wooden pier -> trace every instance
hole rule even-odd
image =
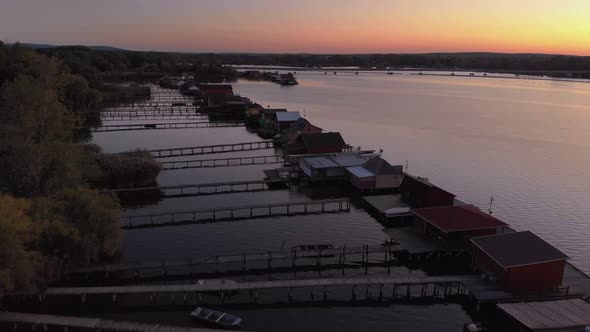
[[[161,120],[159,121],[168,120],[207,120],[209,117],[206,115],[195,114],[194,112],[186,112],[190,114],[160,114],[156,113],[150,114],[143,114],[138,111],[136,115],[134,112],[121,112],[121,114],[115,114],[109,115],[103,114],[93,117],[99,119],[104,122],[125,121],[155,120]]]
[[[118,113],[139,112],[156,114],[161,113],[174,113],[191,112],[195,112],[199,110],[199,107],[190,104],[182,106],[174,106],[169,103],[165,104],[153,103],[144,103],[146,104],[126,105],[122,105],[115,107],[107,107],[101,110],[97,110],[96,112],[109,113]]]
[[[103,193],[111,193],[118,194],[125,193],[159,191],[162,198],[188,197],[221,194],[245,192],[252,192],[270,190],[277,188],[283,188],[287,186],[287,181],[281,180],[255,180],[251,181],[242,181],[215,183],[189,184],[165,186],[141,187],[120,188],[101,191]]]
[[[190,257],[180,260],[164,260],[90,266],[73,270],[67,272],[67,281],[73,281],[80,280],[88,282],[88,280],[107,282],[135,282],[141,279],[152,280],[159,280],[177,277],[200,277],[209,276],[218,277],[224,275],[244,276],[255,274],[268,275],[271,279],[273,273],[294,273],[293,278],[297,279],[297,271],[316,271],[321,277],[321,272],[329,269],[340,270],[343,276],[346,269],[364,269],[366,276],[370,267],[387,267],[387,274],[390,275],[392,266],[397,262],[395,256],[396,250],[393,244],[389,243],[385,245],[367,245],[351,247],[345,246],[300,252],[291,250],[243,253],[231,255],[219,255],[206,258]]]
[[[80,303],[99,301],[121,302],[131,304],[126,300],[133,296],[135,306],[139,302],[162,305],[195,305],[203,303],[205,296],[212,297],[223,304],[236,303],[245,301],[254,304],[264,301],[277,304],[277,297],[287,298],[291,304],[297,296],[313,301],[369,301],[373,300],[384,301],[395,301],[399,299],[423,298],[428,297],[434,299],[466,294],[464,283],[479,280],[480,276],[406,276],[375,276],[340,278],[329,278],[236,282],[215,282],[200,284],[178,284],[88,287],[52,287],[39,294],[38,299],[40,303],[59,298]],[[365,291],[364,297],[359,293],[362,287]],[[174,299],[180,294],[180,301]],[[166,302],[159,304],[161,298]]]
[[[264,141],[250,142],[227,144],[223,144],[203,146],[185,147],[164,149],[150,150],[148,151],[156,158],[162,158],[197,155],[234,152],[268,149],[273,148],[273,142],[269,140]]]
[[[231,122],[183,122],[161,123],[132,124],[108,125],[97,127],[86,128],[91,132],[102,132],[125,131],[148,130],[175,129],[204,128],[236,127],[243,127],[245,126],[243,122],[237,122],[233,121]]]
[[[222,332],[227,330],[197,328],[174,326],[170,326],[158,324],[109,320],[97,318],[62,316],[38,314],[14,312],[0,312],[0,326],[3,331],[39,331],[75,331],[134,332],[140,331],[151,332]]]
[[[120,218],[123,229],[132,229],[156,227],[160,227],[174,225],[228,221],[270,217],[279,216],[288,216],[312,214],[335,213],[350,212],[351,204],[349,198],[343,198],[339,199],[319,200],[312,201],[279,203],[262,205],[254,205],[198,210],[178,211],[124,216]]]
[[[180,160],[160,162],[162,171],[195,168],[209,168],[220,167],[243,166],[255,165],[274,164],[279,164],[284,162],[284,157],[281,155],[268,155],[266,156],[238,157],[229,158],[186,160]]]

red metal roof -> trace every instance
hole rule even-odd
[[[494,235],[474,237],[469,240],[498,264],[505,269],[515,267],[568,259],[569,257],[559,250],[529,231],[524,231],[520,232],[506,233]]]
[[[439,207],[421,208],[413,209],[413,212],[418,216],[439,229],[444,232],[466,231],[493,228],[506,225],[504,222],[494,217],[483,212],[472,205],[465,205],[461,206],[449,206]]]
[[[214,93],[218,93],[233,94],[233,90],[232,85],[224,84],[203,84],[198,86],[199,90],[203,93],[208,94]]]

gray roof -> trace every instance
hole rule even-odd
[[[286,111],[288,112],[276,112],[275,115],[277,121],[282,122],[292,122],[297,121],[300,117],[300,113],[298,112],[290,112]]]
[[[351,167],[346,167],[347,171],[359,178],[362,178],[376,176],[373,173],[361,166],[355,166]]]
[[[307,163],[314,168],[321,168],[344,167],[350,167],[359,166],[366,162],[366,159],[356,154],[350,154],[336,153],[334,154],[326,155],[303,158]]]
[[[565,300],[543,301],[512,303],[501,303],[497,305],[500,309],[518,321],[530,330],[536,330],[559,329],[574,328],[579,327],[581,332],[585,326],[590,326],[590,304],[581,299],[563,299]]]
[[[403,165],[392,166],[385,160],[380,157],[375,157],[366,162],[363,166],[364,168],[377,175],[394,174],[401,174],[403,171]]]
[[[304,158],[305,162],[311,166],[312,167],[318,169],[323,168],[327,168],[338,167],[340,166],[331,159],[331,158],[324,156],[320,156],[316,157],[312,157]]]
[[[548,262],[568,259],[569,257],[559,250],[529,231],[506,233],[495,235],[476,237],[471,238],[471,242],[478,247],[497,263],[505,269],[507,268]]]
[[[367,159],[357,154],[335,154],[330,156],[332,160],[342,167],[347,167],[360,166],[366,163]]]

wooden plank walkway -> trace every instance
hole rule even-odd
[[[200,113],[195,110],[164,110],[152,111],[146,110],[124,111],[108,111],[100,110],[90,115],[96,117],[100,116],[109,117],[122,117],[127,116],[131,117],[138,116],[156,116],[160,115],[163,116],[167,115],[172,116],[178,116],[195,115]],[[202,113],[201,116],[205,116]]]
[[[184,197],[209,195],[244,192],[251,192],[269,190],[277,188],[284,188],[287,183],[285,180],[277,179],[279,180],[258,180],[214,183],[188,184],[165,186],[139,187],[123,188],[113,189],[101,191],[101,193],[113,193],[117,194],[124,193],[140,192],[159,191],[162,198]]]
[[[149,152],[156,158],[162,158],[197,155],[221,153],[233,152],[248,151],[267,149],[273,148],[273,141],[269,140],[264,141],[248,142],[227,144],[223,144],[203,146],[185,147],[163,149],[149,150]]]
[[[106,279],[129,278],[140,278],[143,272],[152,276],[155,271],[163,276],[179,273],[181,274],[216,273],[216,274],[241,272],[245,275],[252,270],[266,270],[270,273],[274,269],[286,270],[290,269],[295,270],[301,267],[312,267],[319,268],[326,266],[337,269],[340,267],[349,265],[357,268],[372,265],[386,265],[394,262],[395,245],[367,245],[363,246],[346,247],[347,246],[300,252],[293,250],[243,253],[231,255],[219,255],[206,258],[196,258],[190,257],[180,260],[176,259],[89,266],[72,270],[67,272],[68,279],[78,276],[88,277],[92,275]]]
[[[195,168],[205,168],[224,167],[241,166],[260,165],[269,164],[280,164],[284,162],[284,157],[281,155],[268,155],[264,156],[238,157],[229,158],[207,159],[185,160],[165,161],[160,163],[162,171]]]
[[[165,104],[153,103],[146,103],[148,104],[130,105],[122,105],[114,107],[106,107],[101,110],[97,110],[97,112],[108,113],[120,113],[139,112],[156,114],[159,113],[173,113],[180,114],[183,112],[195,112],[199,110],[199,107],[190,104],[182,106],[174,106],[170,103]]]
[[[107,125],[99,127],[95,127],[85,128],[92,132],[102,132],[125,131],[145,130],[172,129],[202,128],[236,127],[243,127],[245,126],[243,122],[237,122],[234,121],[230,122],[183,122],[161,123],[132,124],[111,125]]]
[[[195,114],[193,111],[192,114],[159,114],[155,113],[151,114],[142,114],[126,113],[120,112],[124,114],[116,114],[110,115],[102,114],[95,117],[100,119],[103,122],[126,121],[156,120],[162,121],[167,120],[206,120],[209,118],[207,115],[203,115]]]
[[[157,227],[186,224],[219,222],[279,216],[290,216],[312,214],[335,213],[350,212],[351,204],[349,198],[341,198],[339,199],[317,200],[298,202],[290,202],[260,205],[253,205],[211,209],[163,212],[159,213],[123,216],[120,218],[123,229],[131,229]]]
[[[127,294],[188,293],[219,292],[244,291],[270,289],[285,289],[319,287],[348,286],[393,285],[410,285],[459,283],[480,280],[480,276],[468,276],[462,275],[460,276],[395,277],[381,276],[375,276],[340,278],[330,278],[260,281],[225,283],[215,283],[199,285],[195,284],[140,285],[130,286],[79,287],[50,287],[43,292],[42,297],[55,296],[77,296]]]
[[[100,331],[122,331],[135,332],[139,331],[150,332],[208,332],[229,331],[227,330],[196,328],[164,325],[159,324],[109,320],[97,318],[62,316],[13,312],[0,312],[0,327],[4,323],[6,327],[13,331],[21,331],[21,326],[27,328],[27,330],[34,331],[38,329],[42,331],[54,330],[54,328],[61,328],[60,330],[66,331],[70,328],[77,330]]]

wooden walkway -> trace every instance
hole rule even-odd
[[[267,140],[266,141],[248,142],[227,144],[223,144],[203,146],[186,147],[150,150],[148,151],[156,158],[162,158],[197,155],[234,152],[268,149],[273,148],[273,141]]]
[[[98,110],[98,112],[107,113],[121,113],[136,112],[151,113],[155,114],[160,113],[174,113],[179,114],[183,112],[195,112],[199,110],[199,107],[189,104],[181,106],[175,106],[170,103],[161,104],[159,103],[146,103],[148,104],[128,105],[122,105],[114,107],[107,107],[101,110]]]
[[[269,164],[280,164],[284,162],[284,157],[281,155],[268,155],[264,156],[238,157],[229,158],[207,159],[185,160],[165,161],[160,163],[162,171],[195,168],[205,168],[224,167],[241,166],[260,165]]]
[[[128,121],[157,120],[161,121],[166,120],[206,120],[209,118],[207,115],[203,115],[195,114],[193,111],[192,114],[156,114],[158,113],[150,114],[140,114],[128,113],[120,112],[123,114],[116,114],[110,115],[102,114],[99,116],[94,117],[99,119],[103,122]]]
[[[457,289],[457,293],[461,292],[461,285],[466,282],[479,280],[480,276],[466,276],[408,276],[404,277],[374,276],[339,278],[329,278],[259,281],[220,283],[222,282],[206,283],[201,285],[193,284],[140,285],[128,286],[76,287],[52,287],[47,289],[38,297],[41,302],[49,297],[64,296],[77,296],[83,303],[89,296],[111,295],[114,302],[119,295],[131,295],[135,294],[153,296],[160,294],[185,294],[197,294],[217,292],[222,293],[249,291],[254,298],[258,290],[287,289],[291,292],[294,289],[303,289],[324,288],[324,295],[328,287],[340,287],[345,286],[352,287],[354,295],[355,287],[366,286],[379,286],[382,290],[383,286],[393,286],[393,299],[398,286],[406,286],[409,294],[410,286],[434,285],[433,295],[437,294],[437,287],[443,288],[446,296],[449,286],[453,286]]]
[[[109,117],[123,117],[127,116],[131,117],[142,116],[163,116],[167,115],[172,116],[179,116],[194,115],[199,114],[198,110],[162,110],[154,111],[146,110],[124,111],[108,111],[100,110],[93,113],[90,115],[96,117],[100,116]],[[201,114],[203,116],[205,115]]]
[[[210,209],[166,212],[158,213],[124,216],[120,218],[123,229],[131,229],[157,227],[186,224],[203,223],[207,223],[279,216],[290,216],[312,214],[335,213],[350,212],[351,204],[349,198],[343,198],[339,199],[319,200],[312,201],[279,203],[262,205],[255,205]]]
[[[53,331],[57,329],[64,331],[71,329],[77,331],[108,331],[135,332],[139,331],[150,332],[209,332],[228,331],[226,330],[197,328],[174,326],[170,326],[158,324],[109,320],[97,318],[62,316],[14,312],[0,312],[0,328],[4,323],[6,330],[2,328],[2,331],[22,331],[26,330],[31,331]]]
[[[206,258],[195,258],[189,257],[182,260],[165,260],[90,266],[68,271],[67,276],[68,280],[82,279],[81,280],[97,279],[114,281],[127,280],[136,280],[140,278],[146,278],[155,279],[173,276],[226,275],[266,274],[270,276],[274,272],[295,272],[295,278],[297,270],[310,270],[319,271],[329,269],[341,269],[344,275],[344,269],[353,268],[357,269],[364,268],[367,274],[369,266],[390,266],[396,263],[394,245],[380,245],[348,247],[347,246],[310,251],[300,252],[293,250],[244,253],[232,255],[219,255]]]
[[[93,132],[102,132],[125,131],[171,129],[203,128],[235,127],[243,127],[245,126],[243,122],[237,122],[234,121],[230,122],[183,122],[161,123],[131,124],[109,125],[98,127],[94,127],[86,128]]]
[[[280,180],[263,180],[243,181],[215,183],[191,184],[164,186],[142,187],[120,188],[101,191],[103,193],[113,193],[118,194],[125,193],[159,191],[162,198],[187,197],[244,192],[254,192],[258,191],[271,190],[275,188],[283,188],[287,185],[287,181],[278,179]]]

